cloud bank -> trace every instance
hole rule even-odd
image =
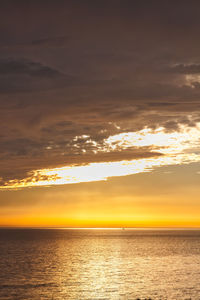
[[[200,65],[199,18],[200,6],[199,2],[177,1],[162,3],[158,1],[102,1],[97,4],[90,1],[48,1],[48,8],[46,3],[19,0],[16,5],[16,1],[2,1],[0,5],[0,123],[0,168],[1,186],[7,186],[14,181],[18,185],[31,176],[38,177],[38,170],[51,170],[60,168],[85,167],[94,163],[103,164],[113,164],[125,161],[139,162],[151,160],[161,165],[163,159],[169,158],[167,149],[172,151],[174,145],[169,144],[170,136],[175,136],[177,148],[182,145],[182,149],[178,155],[183,158],[177,160],[180,164],[186,161],[198,161],[199,140],[188,136],[187,148],[183,147],[180,134],[197,130],[200,119]],[[153,131],[151,139],[158,133],[161,127],[162,135],[158,139],[163,142],[155,147],[156,141],[139,144],[143,130]],[[154,169],[153,163],[149,168],[144,166],[144,170]],[[132,142],[125,137],[128,132]],[[44,177],[35,181],[46,181]],[[110,177],[103,174],[102,178]],[[45,176],[39,172],[39,176]]]

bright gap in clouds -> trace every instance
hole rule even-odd
[[[86,165],[66,166],[60,168],[36,170],[31,173],[28,177],[21,180],[11,180],[1,187],[6,189],[13,188],[18,188],[38,186],[42,186],[59,185],[106,180],[108,178],[118,176],[123,176],[145,172],[151,172],[155,167],[182,164],[196,162],[200,162],[200,122],[194,127],[189,127],[182,125],[179,131],[167,132],[162,127],[155,130],[147,128],[137,132],[129,132],[111,136],[105,140],[101,150],[97,144],[97,150],[100,151],[102,150],[107,152],[118,151],[122,151],[128,148],[132,149],[136,148],[139,149],[142,147],[150,147],[153,154],[155,150],[163,155],[157,157],[137,159],[126,161],[91,163]]]
[[[153,131],[149,128],[146,128],[138,132],[132,132],[122,133],[115,135],[111,136],[105,140],[105,145],[114,150],[121,149],[126,149],[132,147],[147,147],[151,146],[157,152],[164,154],[172,154],[179,153],[189,148],[192,148],[200,146],[199,141],[200,143],[200,123],[198,123],[194,128],[188,128],[184,125],[180,126],[180,131],[166,132],[163,127],[158,128]]]

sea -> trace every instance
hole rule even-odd
[[[54,300],[58,299],[75,300],[157,300],[171,299],[178,300],[200,299],[200,230],[174,229],[76,229],[5,229],[0,229],[0,299],[5,300],[36,300],[45,299]]]

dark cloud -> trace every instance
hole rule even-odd
[[[5,61],[0,61],[0,76],[7,76],[11,75],[11,76],[15,75],[19,76],[21,75],[25,75],[42,78],[50,78],[59,76],[63,75],[57,71],[52,69],[53,68],[48,67],[36,62],[24,61],[7,60]]]
[[[152,149],[142,149],[137,154],[125,152],[94,155],[95,146],[79,138],[76,143],[78,147],[74,147],[73,139],[77,136],[89,135],[91,139],[101,145],[103,140],[110,135],[122,132],[140,130],[146,126],[154,129],[162,125],[167,131],[179,130],[181,124],[193,127],[200,119],[200,79],[198,75],[200,71],[200,42],[199,38],[200,18],[200,3],[196,1],[142,1],[122,1],[118,0],[102,1],[31,1],[4,1],[0,2],[0,128],[0,152],[1,164],[0,177],[11,178],[22,178],[24,174],[34,169],[65,164],[117,159],[131,159],[131,157],[142,157],[148,153],[152,154]],[[81,153],[84,147],[86,154]]]
[[[11,42],[5,42],[0,44],[0,47],[7,49],[7,50],[12,49],[12,47],[24,49],[34,49],[34,47],[37,48],[54,48],[65,47],[69,44],[70,38],[66,36],[58,36],[54,37],[46,37],[30,41],[24,42],[26,43],[21,42],[17,43],[18,42],[13,43]]]
[[[25,59],[21,60],[7,59],[3,59],[5,60],[0,60],[0,92],[4,93],[15,92],[30,91],[45,90],[49,90],[53,88],[60,88],[64,86],[67,86],[74,83],[74,79],[72,76],[66,75],[50,67],[38,62],[30,61]]]
[[[36,40],[33,40],[30,45],[30,46],[47,47],[66,47],[70,40],[70,38],[66,36],[57,36],[59,37],[54,37],[44,38]]]

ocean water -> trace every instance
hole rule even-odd
[[[33,300],[46,299],[101,300],[166,299],[181,300],[192,299],[196,300],[200,299],[200,230],[194,230],[77,230],[55,229],[0,229],[0,299],[14,299]]]

